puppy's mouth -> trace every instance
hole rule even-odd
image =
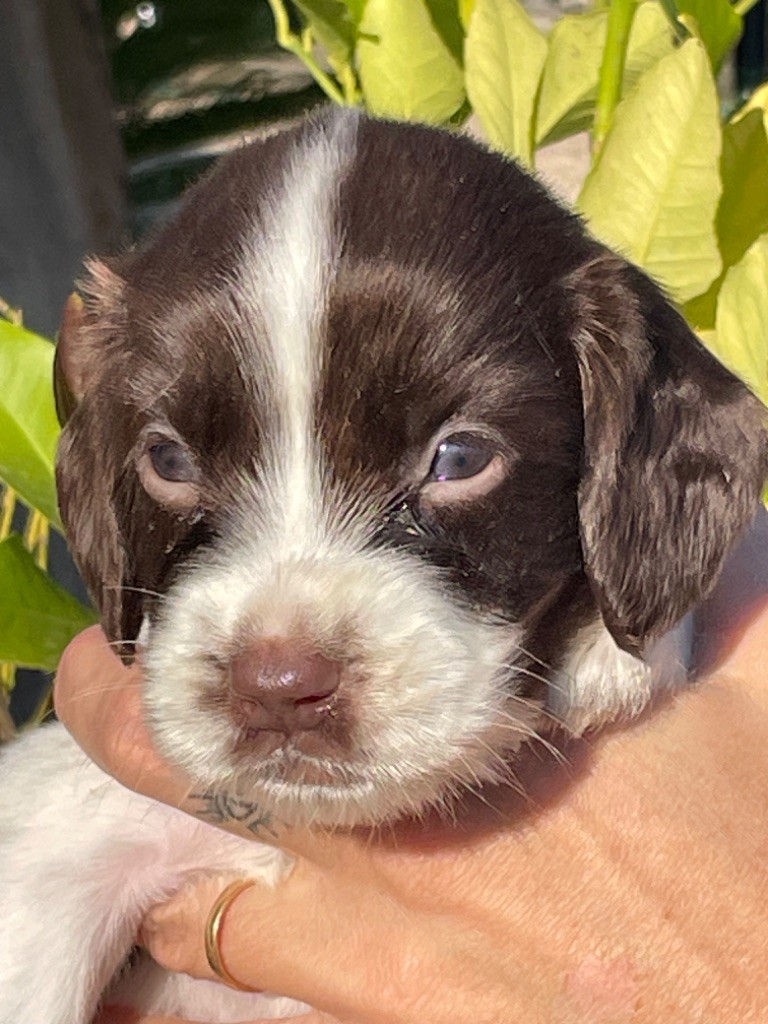
[[[383,780],[396,774],[396,769],[357,760],[310,755],[299,750],[295,739],[285,738],[268,756],[255,756],[253,749],[237,758],[236,790],[257,796],[263,806],[285,824],[297,825],[316,824],[347,826],[371,822],[380,816],[376,811]],[[384,817],[392,816],[388,810]]]
[[[365,774],[365,765],[350,759],[349,752],[335,751],[322,737],[312,733],[293,735],[283,733],[248,730],[237,740],[233,749],[234,759],[241,771],[253,773],[263,780],[299,786],[325,786],[340,788],[360,782]]]

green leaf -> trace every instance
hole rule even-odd
[[[39,336],[0,318],[0,478],[16,491],[27,504],[39,510],[58,526],[59,522],[55,490],[54,465],[56,446],[60,430],[56,415],[52,387],[53,343]]]
[[[742,33],[743,19],[734,9],[729,0],[676,0],[682,23],[702,40],[715,70],[719,69],[724,57],[737,43]]]
[[[325,50],[332,62],[342,64],[349,61],[353,53],[355,42],[355,26],[348,8],[339,0],[294,0],[295,5],[311,28],[315,37]]]
[[[458,0],[458,8],[460,20],[465,32],[467,31],[470,23],[476,0]]]
[[[756,238],[768,229],[768,138],[764,111],[753,109],[746,115],[726,125],[723,132],[722,176],[723,180],[723,194],[717,217],[718,234],[724,263],[727,268],[737,262]]]
[[[460,66],[463,62],[463,49],[464,33],[456,0],[424,0],[433,24],[444,43]]]
[[[533,117],[537,93],[547,53],[547,43],[518,0],[477,0],[471,19],[465,45],[465,70],[468,97],[490,144],[504,153],[515,156],[530,167],[533,153]]]
[[[623,95],[628,94],[635,86],[641,77],[663,57],[674,50],[674,36],[660,3],[655,1],[640,4],[635,17],[630,38],[623,82]]]
[[[446,123],[461,106],[465,97],[462,72],[458,62],[447,47],[435,27],[423,0],[368,0],[360,27],[357,55],[360,80],[367,108],[373,113],[396,119],[438,124]]]
[[[716,227],[724,271],[738,262],[757,237],[768,230],[768,136],[765,123],[765,111],[753,106],[746,114],[740,111],[738,116],[724,127],[721,172],[723,191],[716,218]],[[686,314],[691,323],[706,328],[714,326],[717,298],[724,278],[721,274],[705,293],[693,299],[686,307]]]
[[[355,25],[359,25],[361,22],[367,0],[343,0],[352,20]]]
[[[536,137],[537,145],[546,145],[591,127],[597,97],[599,76],[607,29],[607,10],[587,14],[564,16],[554,25],[549,38],[549,51],[543,73],[537,112]],[[658,2],[646,2],[638,8],[631,30],[621,94],[626,95],[645,72],[673,49],[673,35],[667,18]]]
[[[721,190],[719,166],[721,139],[718,99],[709,61],[700,41],[691,38],[679,49],[666,56],[644,75],[633,92],[619,105],[598,161],[588,176],[578,202],[596,235],[642,266],[682,302],[703,292],[722,269],[714,223]]]
[[[596,100],[600,62],[606,38],[607,11],[599,11],[583,15],[565,15],[553,26],[549,38],[549,50],[543,71],[537,115],[536,132],[536,144],[546,144],[586,129],[590,124]]]
[[[732,119],[732,124],[741,119],[748,113],[753,110],[758,109],[762,111],[765,118],[768,118],[768,81],[757,88],[743,105],[738,110]]]
[[[64,648],[78,632],[96,621],[94,613],[69,594],[38,567],[18,536],[13,535],[0,543],[0,661],[7,661],[23,667],[51,670],[55,668]]]
[[[717,306],[715,335],[710,340],[712,350],[730,369],[748,383],[763,401],[768,403],[768,302],[766,298],[766,285],[768,281],[768,233],[753,243],[739,263],[729,269],[724,278]]]

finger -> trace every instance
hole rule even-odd
[[[405,1020],[418,1019],[417,1007],[409,1018],[408,1000],[421,999],[436,971],[445,972],[459,985],[457,966],[466,961],[463,950],[457,962],[456,951],[426,913],[411,909],[406,912],[388,889],[372,886],[368,880],[346,877],[342,892],[336,875],[303,859],[298,861],[292,873],[273,889],[257,883],[240,893],[227,907],[220,930],[218,946],[221,960],[232,977],[242,986],[279,993],[304,1002],[345,1023],[382,1021],[381,1007],[399,1006]],[[151,955],[166,969],[205,979],[217,979],[205,956],[205,929],[213,904],[229,879],[206,879],[149,914],[143,934]],[[472,971],[484,971],[475,962]]]
[[[207,980],[220,980],[209,966],[205,948],[205,930],[213,905],[223,890],[231,881],[231,877],[210,876],[187,886],[168,900],[153,907],[144,918],[139,933],[139,944],[147,950],[155,961],[167,970],[177,973],[184,973]]]
[[[139,665],[127,667],[117,658],[100,627],[92,627],[77,636],[66,649],[59,664],[54,691],[56,713],[78,743],[99,766],[127,787],[199,817],[204,817],[204,808],[188,796],[194,787],[191,780],[164,760],[157,752],[146,724],[142,702],[143,674]],[[252,838],[248,832],[233,822],[231,830]]]
[[[300,902],[306,917],[308,906],[313,908],[312,918],[319,910],[315,902],[304,902],[314,895],[306,889],[317,882],[306,868],[298,867],[294,871],[300,875],[302,894],[296,892],[296,885],[287,880],[280,885],[280,904],[275,906],[266,891],[260,889],[257,914],[252,900],[244,899],[252,890],[241,892],[227,907],[219,930],[218,947],[223,963],[240,984],[255,990],[266,989],[306,1001],[312,986],[282,968],[282,955],[275,964],[273,943],[255,942],[253,932],[261,928],[259,920],[269,919],[270,927],[281,934],[280,946],[291,948],[291,961],[303,975],[312,973],[298,967],[297,961],[305,960],[307,951],[295,949],[296,936],[292,929],[285,931],[282,920],[289,906],[291,914]],[[158,964],[170,972],[187,974],[199,979],[222,981],[209,965],[205,947],[205,931],[215,902],[231,879],[215,876],[202,879],[184,889],[162,904],[156,906],[146,916],[140,929],[140,942]],[[246,949],[245,964],[234,953]],[[314,960],[317,951],[312,949],[309,953]]]
[[[56,713],[79,744],[100,767],[126,785],[156,799],[177,806],[189,792],[189,780],[169,766],[155,751],[145,723],[142,706],[142,672],[138,665],[127,667],[116,657],[100,627],[92,627],[77,636],[66,649],[59,664],[54,691]]]

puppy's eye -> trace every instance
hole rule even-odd
[[[425,506],[438,507],[480,499],[487,495],[507,477],[510,464],[509,453],[504,453],[502,444],[482,435],[467,432],[452,434],[440,442],[433,456],[429,472],[423,480],[420,489],[420,500]]]
[[[478,439],[469,437],[455,436],[447,439],[439,445],[431,466],[429,478],[435,481],[463,480],[479,475],[491,462],[495,454],[488,446]]]
[[[164,507],[186,512],[193,510],[200,500],[200,473],[193,457],[184,444],[178,441],[155,435],[147,440],[136,464],[139,480],[149,496]]]
[[[150,460],[155,471],[163,480],[182,483],[192,481],[195,476],[195,468],[189,453],[178,442],[168,441],[152,445],[149,449]]]

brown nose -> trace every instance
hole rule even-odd
[[[317,728],[330,712],[340,677],[340,665],[317,652],[284,640],[262,640],[252,644],[235,656],[230,665],[230,679],[232,691],[240,698],[249,728],[290,733]]]

